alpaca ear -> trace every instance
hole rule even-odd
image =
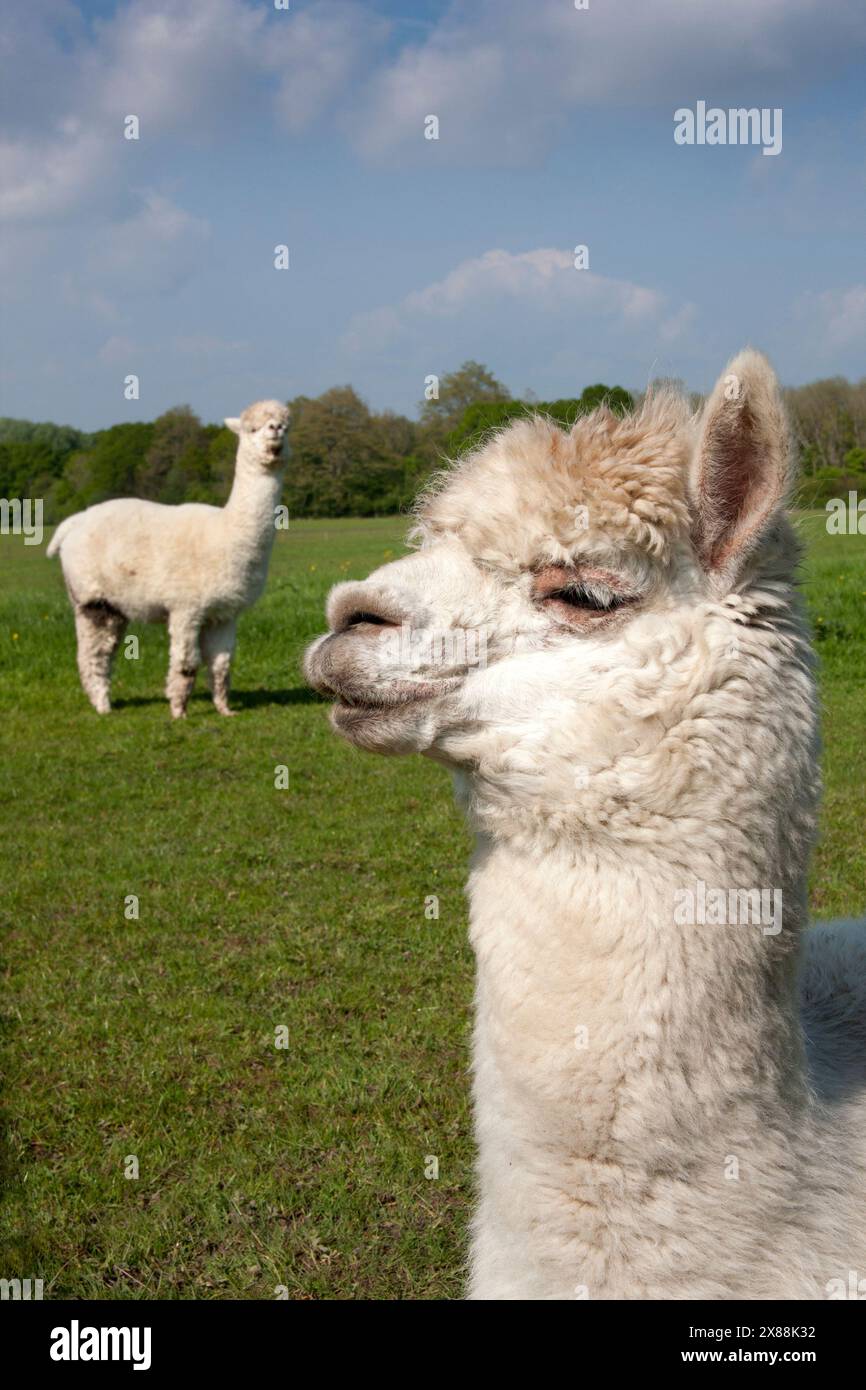
[[[226,417],[223,424],[239,436],[241,432],[241,423],[239,417]]]
[[[778,381],[766,357],[748,348],[732,359],[706,403],[699,421],[699,438],[692,470],[691,487],[694,516],[693,539],[703,569],[731,581],[749,553],[758,544],[778,508],[785,500],[791,478],[789,433]]]

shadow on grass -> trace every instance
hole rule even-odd
[[[230,706],[237,711],[267,706],[285,706],[328,703],[318,694],[305,686],[282,690],[257,689],[253,690],[232,690],[230,698]],[[165,696],[155,695],[148,697],[142,696],[116,698],[112,702],[112,709],[116,711],[158,705],[168,705]],[[211,704],[210,696],[207,691],[198,691],[191,696],[190,705]]]
[[[329,703],[315,691],[304,685],[290,689],[273,691],[265,689],[246,691],[231,691],[230,703],[236,708],[253,708],[269,705],[283,705],[324,704]]]

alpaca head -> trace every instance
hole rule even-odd
[[[333,728],[360,748],[386,753],[420,751],[471,775],[474,806],[542,808],[546,817],[585,820],[593,801],[600,816],[616,815],[617,798],[660,810],[677,790],[671,770],[711,761],[709,723],[734,695],[746,705],[801,679],[807,701],[812,679],[790,585],[798,550],[783,510],[789,479],[789,442],[777,382],[765,358],[747,350],[732,361],[697,418],[674,393],[660,392],[633,415],[619,419],[603,407],[565,431],[543,417],[514,422],[442,476],[419,502],[415,552],[376,570],[364,583],[338,583],[327,600],[330,632],[313,643],[306,656],[306,676],[319,691],[334,697]],[[762,733],[756,726],[747,736],[752,752]]]
[[[270,470],[280,467],[285,463],[284,450],[290,415],[288,407],[277,400],[263,400],[248,406],[239,417],[227,417],[223,423],[239,437],[239,458]]]

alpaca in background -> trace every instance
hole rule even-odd
[[[45,553],[59,556],[75,617],[80,678],[85,691],[98,713],[109,712],[111,664],[128,622],[168,622],[170,655],[166,692],[173,717],[184,716],[200,663],[207,663],[214,704],[220,714],[231,715],[228,701],[230,670],[238,614],[253,604],[264,588],[275,531],[275,509],[280,497],[285,461],[284,447],[289,411],[280,401],[260,401],[224,423],[239,436],[233,488],[224,508],[195,503],[169,506],[136,499],[113,499],[71,516],[59,525]]]
[[[419,503],[416,553],[377,569],[366,582],[338,584],[328,598],[329,629],[306,653],[307,679],[333,700],[334,729],[357,747],[383,753],[422,752],[451,768],[478,839],[469,885],[477,983],[473,1063],[479,1190],[472,1240],[470,1297],[481,1299],[757,1299],[838,1297],[853,1271],[866,1276],[866,929],[854,923],[806,932],[806,876],[818,801],[818,709],[810,639],[794,577],[800,549],[784,509],[793,479],[787,429],[776,378],[763,356],[748,350],[733,360],[697,418],[675,394],[663,391],[621,420],[603,407],[565,431],[543,417],[514,422],[444,474]],[[394,640],[410,624],[413,642]]]

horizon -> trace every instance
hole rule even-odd
[[[128,416],[88,430],[61,419],[36,419],[32,417],[0,415],[0,422],[7,421],[37,425],[48,424],[75,430],[84,435],[93,434],[123,424],[148,424],[168,413],[190,409],[204,428],[225,427],[225,417],[210,420],[201,415],[187,401],[175,401],[153,416]],[[507,398],[512,401],[524,401],[528,408],[540,409],[558,399],[578,400],[583,390],[595,385],[603,385],[613,390],[622,388],[630,395],[637,410],[643,393],[658,384],[674,384],[685,397],[698,395],[705,397],[709,393],[698,391],[679,378],[654,378],[647,386],[639,390],[619,382],[594,383],[588,382],[576,386],[573,397],[554,397],[550,394],[529,399],[518,395],[511,395]],[[828,380],[841,380],[853,388],[866,381],[866,371],[860,378],[849,378],[840,373],[828,378],[819,378],[794,385],[780,380],[780,388],[784,394]],[[411,413],[397,412],[386,406],[377,411],[360,392],[355,392],[374,415],[392,413],[410,420],[414,424],[421,425],[420,402]],[[350,382],[335,382],[319,396],[331,389],[355,389]],[[283,398],[278,395],[276,399],[285,399],[286,406],[291,406],[296,397]],[[510,390],[508,382],[499,384]],[[306,397],[313,400],[320,397]]]

